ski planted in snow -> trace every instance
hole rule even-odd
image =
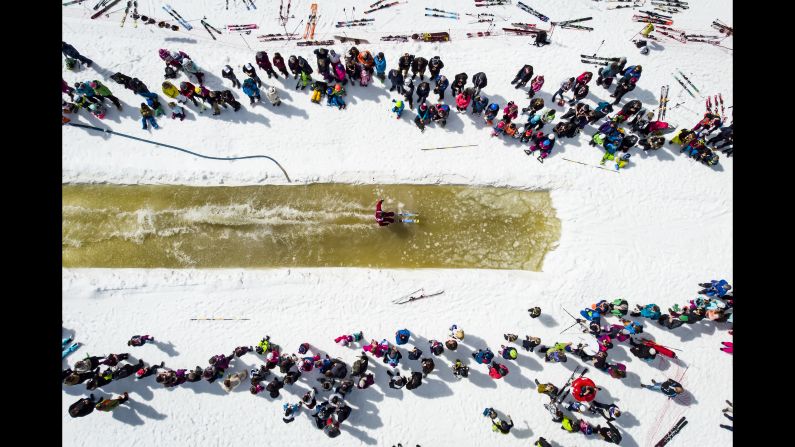
[[[656,443],[654,447],[663,447],[668,444],[673,437],[681,431],[681,430],[688,422],[683,415],[676,423],[664,436],[660,441]]]
[[[546,16],[540,13],[527,5],[520,1],[518,3],[517,1],[517,6],[521,9],[537,17],[541,20],[545,22],[549,22],[549,17]]]
[[[310,40],[314,38],[314,31],[316,23],[317,17],[317,10],[318,6],[316,3],[312,3],[310,7],[310,14],[306,25],[305,32],[302,38],[305,39],[310,39]]]
[[[105,6],[91,16],[91,19],[96,19],[109,10],[114,6],[122,0],[109,0],[109,3],[105,3]],[[95,6],[96,10],[97,6]]]
[[[724,123],[726,121],[724,104],[722,96],[722,92],[718,94],[718,99],[720,104],[721,110],[721,119]],[[717,109],[717,104],[716,107]]]
[[[124,27],[124,25],[129,14],[129,12],[132,6],[132,1],[128,0],[125,8],[120,27]]]

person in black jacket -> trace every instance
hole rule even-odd
[[[72,45],[66,43],[66,42],[62,41],[62,52],[65,56],[73,58],[78,60],[90,68],[93,63],[93,61],[86,57],[81,55]]]
[[[417,86],[416,91],[418,98],[416,102],[421,103],[425,101],[430,92],[430,86],[427,81],[423,81]]]
[[[331,67],[329,54],[327,49],[323,48],[319,48],[314,50],[317,60],[317,65],[318,73],[321,74],[328,73]]]
[[[421,80],[425,79],[424,78],[425,71],[427,67],[428,63],[427,59],[421,57],[417,57],[413,59],[411,64],[412,76],[412,80],[419,74]]]
[[[403,89],[404,79],[403,75],[399,69],[393,69],[389,71],[387,78],[391,81],[391,86],[389,91],[393,91],[397,89],[397,94],[402,94],[404,93]]]
[[[90,394],[89,398],[82,398],[77,401],[70,406],[68,411],[70,416],[74,418],[81,417],[85,416],[94,411],[95,405],[100,400],[96,400],[93,394]]]
[[[279,78],[278,74],[275,71],[266,51],[260,51],[256,53],[255,60],[259,67],[266,71],[268,78],[274,77]]]
[[[455,97],[464,90],[469,76],[465,73],[460,73],[455,76],[453,83],[450,86],[453,97]]]
[[[307,75],[312,75],[313,71],[311,67],[308,63],[303,57],[299,56],[298,58],[298,62],[299,70]]]
[[[614,105],[618,104],[623,96],[630,91],[634,90],[635,86],[634,78],[622,78],[617,84],[616,88],[614,92],[611,96],[616,98],[613,103]]]
[[[300,73],[300,69],[298,61],[298,58],[294,55],[290,55],[287,62],[288,67],[291,73],[294,75],[294,79],[298,78]]]
[[[412,372],[411,376],[407,384],[406,385],[406,389],[411,390],[418,388],[422,383],[422,377],[423,377],[421,372]]]
[[[240,82],[237,78],[231,66],[226,64],[222,72],[222,77],[228,79],[233,83],[233,87],[237,88],[241,88],[242,86]]]
[[[428,67],[431,79],[435,79],[440,72],[444,65],[439,56],[433,56],[428,63]]]
[[[482,72],[477,72],[473,77],[473,82],[475,89],[474,95],[478,95],[480,93],[481,89],[487,87],[487,79],[486,74]]]
[[[398,66],[404,78],[408,76],[408,72],[414,58],[414,56],[408,53],[404,53],[404,55],[400,57],[398,62]]]
[[[261,87],[263,81],[259,78],[253,65],[249,63],[246,63],[242,68],[243,73],[245,74],[256,82],[257,86],[257,87]]]
[[[533,74],[533,69],[532,65],[526,64],[518,71],[515,77],[511,82],[511,84],[516,84],[515,88],[520,88],[525,86],[527,82],[531,81]]]

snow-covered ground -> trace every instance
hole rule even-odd
[[[375,363],[376,383],[371,389],[352,392],[353,412],[340,437],[331,441],[305,415],[288,425],[281,422],[281,403],[297,401],[308,385],[303,380],[280,399],[250,395],[244,386],[227,396],[218,384],[189,384],[170,391],[154,384],[131,383],[130,379],[102,388],[114,393],[131,390],[131,401],[112,413],[71,419],[65,411],[85,387],[64,387],[64,444],[97,445],[133,438],[137,442],[278,445],[297,440],[318,445],[527,445],[541,435],[561,446],[595,445],[604,441],[560,430],[541,404],[547,401],[533,389],[533,379],[561,384],[579,361],[544,365],[542,358],[522,351],[518,362],[508,362],[511,373],[499,382],[468,358],[470,350],[503,344],[502,333],[540,336],[544,342],[577,341],[581,336],[575,329],[560,335],[572,321],[562,309],[573,312],[604,297],[629,299],[630,305],[654,302],[665,307],[696,297],[697,283],[720,277],[732,281],[732,159],[723,156],[716,170],[683,157],[671,145],[650,155],[635,149],[629,169],[616,174],[563,160],[562,157],[597,165],[603,151],[589,146],[585,136],[558,143],[544,165],[525,155],[519,143],[491,137],[482,120],[454,112],[445,130],[431,126],[422,135],[413,124],[414,112],[395,121],[389,100],[396,97],[379,85],[349,87],[344,111],[309,102],[309,91],[297,91],[293,80],[273,80],[285,104],[251,106],[238,89],[244,109],[215,117],[195,113],[192,106],[184,123],[159,117],[160,130],[141,131],[137,106],[141,103],[132,93],[106,78],[117,71],[142,79],[153,91],[159,92],[163,66],[157,48],[182,49],[209,73],[207,83],[211,90],[230,83],[219,77],[224,64],[233,65],[240,80],[242,63],[253,62],[256,50],[302,55],[314,66],[313,47],[295,47],[294,43],[260,43],[253,36],[284,31],[277,24],[279,1],[258,2],[255,12],[234,1],[174,0],[169,3],[189,20],[202,18],[219,28],[230,23],[259,23],[251,37],[225,36],[214,42],[197,21],[192,32],[169,32],[148,24],[121,28],[119,13],[91,21],[84,5],[64,7],[63,38],[95,62],[95,69],[64,73],[64,80],[102,79],[126,105],[122,113],[111,110],[103,123],[81,111],[80,121],[217,156],[265,154],[276,158],[296,182],[453,183],[550,190],[563,229],[559,247],[545,259],[543,273],[480,270],[273,269],[273,270],[63,270],[64,327],[85,345],[68,360],[70,364],[87,353],[125,352],[131,334],[148,333],[171,345],[165,348],[150,345],[130,350],[134,356],[173,367],[204,366],[211,355],[253,344],[266,334],[290,352],[308,342],[351,363],[358,351],[333,344],[333,337],[361,329],[368,339],[391,339],[402,326],[412,331],[412,344],[427,352],[427,339],[442,339],[453,322],[467,330],[466,340],[456,353],[447,352],[436,362],[437,371],[416,392],[390,390],[382,363]],[[477,71],[487,72],[485,95],[503,105],[511,99],[526,107],[526,94],[508,84],[522,64],[531,63],[547,82],[539,95],[547,101],[563,79],[595,67],[580,63],[580,54],[629,57],[629,64],[644,64],[641,82],[622,103],[637,98],[654,108],[663,84],[671,85],[668,121],[692,127],[704,111],[703,98],[690,99],[671,75],[677,68],[686,73],[705,95],[722,92],[726,106],[733,104],[730,50],[705,44],[684,44],[664,38],[648,56],[640,55],[629,39],[644,26],[630,19],[635,10],[606,10],[613,3],[586,0],[524,1],[555,21],[593,16],[594,32],[555,29],[553,44],[542,48],[529,45],[530,38],[506,36],[466,39],[465,31],[485,31],[463,13],[494,13],[512,22],[543,23],[516,7],[477,8],[470,1],[413,1],[367,15],[376,19],[375,26],[334,29],[333,23],[350,17],[356,5],[356,19],[371,2],[320,1],[316,40],[340,33],[370,39],[357,48],[384,52],[390,69],[404,51],[429,58],[439,54],[450,78],[463,70],[471,76]],[[731,340],[721,327],[708,322],[669,331],[648,324],[646,334],[679,349],[682,365],[687,365],[688,406],[637,386],[652,379],[663,380],[686,367],[659,360],[651,366],[630,355],[624,345],[610,351],[610,360],[624,362],[631,374],[621,382],[598,371],[589,374],[603,389],[599,401],[614,401],[627,413],[616,422],[625,437],[621,445],[652,446],[684,414],[692,421],[671,445],[731,445],[731,433],[718,427],[725,398],[731,399],[731,357],[719,351],[720,341]],[[172,150],[64,126],[63,182],[240,185],[288,182],[270,161],[221,162],[199,159]],[[717,34],[709,25],[716,18],[732,24],[731,4],[717,0],[691,2],[689,10],[674,16],[674,26],[697,34]],[[378,37],[385,34],[452,30],[451,43],[380,43]],[[492,432],[481,412],[486,405],[513,416],[516,427],[507,437]],[[402,306],[391,305],[391,300],[424,286],[427,290],[444,288],[445,294]],[[447,366],[457,356],[471,363],[470,379],[455,380]],[[292,1],[289,31],[308,14],[310,1]],[[161,19],[168,17],[157,1],[139,1],[139,12]],[[423,6],[461,12],[462,20],[425,17]],[[250,321],[189,321],[196,317],[243,317]],[[236,361],[233,371],[259,363],[252,354]],[[593,82],[588,101],[611,98]],[[473,148],[421,151],[423,147],[478,144]],[[531,321],[525,310],[539,304],[545,317]],[[418,369],[419,364],[403,358],[401,370]],[[350,44],[332,46],[341,54]]]

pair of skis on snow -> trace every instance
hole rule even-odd
[[[678,420],[675,424],[663,437],[660,441],[656,443],[654,447],[663,447],[669,443],[673,437],[677,434],[686,426],[688,422],[684,416]]]
[[[422,288],[402,297],[396,299],[392,301],[395,304],[403,304],[421,299],[427,298],[443,294],[445,290],[438,290],[430,293],[426,293],[424,288]]]
[[[68,355],[77,350],[80,346],[79,342],[72,343],[72,337],[62,339],[62,359],[65,359]]]
[[[437,17],[442,18],[449,18],[457,20],[460,20],[460,13],[447,11],[435,8],[429,8],[425,7],[425,16]]]

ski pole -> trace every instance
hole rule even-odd
[[[561,331],[561,335],[562,334],[570,329],[576,325],[580,324],[580,321],[576,321],[576,322],[567,328],[565,330]]]
[[[596,55],[603,44],[604,44],[605,40],[603,39],[601,43],[597,49],[594,53],[593,55],[596,56]]]

